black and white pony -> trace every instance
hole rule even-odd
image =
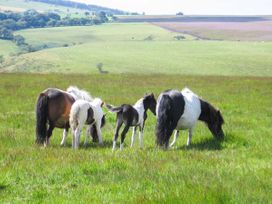
[[[133,145],[135,140],[136,132],[136,128],[139,127],[139,133],[140,147],[143,148],[143,133],[145,122],[147,118],[147,113],[146,113],[148,109],[155,115],[156,115],[156,100],[153,93],[148,95],[147,95],[137,101],[133,106],[128,104],[124,104],[119,107],[111,107],[113,106],[107,104],[106,107],[112,112],[116,112],[117,114],[117,120],[115,133],[113,143],[113,150],[115,150],[118,137],[119,131],[124,122],[125,126],[121,134],[121,138],[120,149],[123,149],[125,136],[131,126],[133,127],[133,132],[131,142],[131,148]]]
[[[79,147],[81,131],[82,130],[84,125],[86,124],[90,126],[90,127],[95,126],[98,137],[99,143],[101,146],[103,143],[102,135],[101,130],[102,123],[104,116],[103,112],[102,107],[104,103],[100,98],[96,98],[91,101],[81,100],[76,100],[73,104],[70,111],[70,116],[69,120],[72,131],[73,139],[72,146],[75,150]],[[88,146],[89,139],[90,133],[89,135],[87,130],[84,146]]]
[[[157,125],[156,129],[157,145],[167,148],[169,144],[169,140],[174,130],[176,130],[173,141],[170,146],[174,145],[178,137],[180,130],[188,130],[187,146],[189,146],[192,138],[192,131],[198,119],[199,120],[206,123],[209,129],[215,138],[220,139],[224,139],[224,133],[222,127],[224,121],[220,111],[215,108],[209,103],[201,99],[188,88],[184,88],[182,91],[174,90],[169,90],[162,92],[158,98],[156,110],[157,118]]]

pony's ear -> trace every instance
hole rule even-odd
[[[102,101],[101,106],[102,107],[106,104],[104,103],[106,102]]]
[[[155,98],[155,96],[153,92],[150,94],[150,96]]]

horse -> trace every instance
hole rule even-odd
[[[100,130],[101,126],[104,115],[103,112],[102,107],[104,103],[100,98],[95,98],[94,100],[90,102],[89,101],[78,99],[80,100],[75,101],[72,106],[70,112],[70,119],[69,117],[70,126],[72,130],[73,138],[72,146],[75,150],[79,147],[80,139],[80,134],[82,129],[85,123],[86,124],[92,126],[96,125],[95,126],[98,134],[99,144],[103,144],[101,129]],[[89,141],[89,134],[86,134],[86,136],[84,146],[87,146]]]
[[[170,146],[172,147],[175,143],[178,137],[180,130],[188,130],[187,146],[189,146],[192,138],[192,132],[193,128],[198,120],[199,120],[205,123],[214,137],[220,140],[224,138],[224,133],[222,127],[224,120],[222,115],[220,111],[214,107],[209,103],[200,98],[190,90],[188,88],[184,88],[182,91],[176,90],[167,90],[161,93],[158,98],[156,110],[157,120],[156,131],[157,145],[163,147],[168,148],[170,137],[175,129],[174,139]]]
[[[131,142],[131,148],[133,145],[135,140],[136,132],[136,128],[139,127],[139,133],[140,147],[143,148],[143,133],[145,122],[147,118],[147,113],[146,113],[148,109],[155,115],[156,115],[156,101],[155,97],[153,93],[151,93],[138,100],[133,106],[128,104],[124,104],[118,107],[114,107],[108,104],[106,104],[106,106],[110,112],[114,112],[117,113],[117,117],[116,128],[113,143],[113,150],[115,150],[118,137],[119,131],[124,122],[125,126],[121,134],[121,138],[120,149],[123,149],[125,137],[130,127],[133,127],[133,132]]]
[[[80,90],[76,87],[71,86],[65,91],[55,88],[49,88],[40,93],[37,100],[36,105],[36,144],[44,144],[45,146],[49,145],[51,136],[55,127],[59,128],[64,129],[63,133],[63,137],[61,145],[65,145],[65,141],[68,133],[69,127],[69,115],[71,107],[74,102],[79,99],[83,99],[88,101],[92,101],[92,98],[89,93],[83,90]],[[95,141],[97,137],[95,128],[91,128],[90,131],[93,137],[94,141]]]

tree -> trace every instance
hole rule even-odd
[[[0,63],[1,65],[4,61],[4,59],[3,55],[0,55]]]
[[[175,14],[178,16],[180,16],[184,15],[183,12],[179,12]]]
[[[18,46],[24,45],[25,44],[25,40],[23,36],[19,35],[15,35],[17,36],[14,36],[13,40],[16,44]]]
[[[1,29],[0,27],[0,39],[8,40],[12,40],[13,39],[13,35],[12,31],[6,28],[2,27]]]

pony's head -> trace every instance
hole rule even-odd
[[[211,106],[210,109],[210,122],[207,124],[209,129],[212,133],[215,138],[219,139],[223,139],[224,137],[224,133],[222,127],[223,123],[224,125],[224,120],[222,115],[220,111]]]
[[[151,112],[155,115],[156,115],[156,105],[157,103],[155,97],[153,93],[149,94],[146,94],[143,99],[144,106],[146,110],[149,109],[150,109]]]

